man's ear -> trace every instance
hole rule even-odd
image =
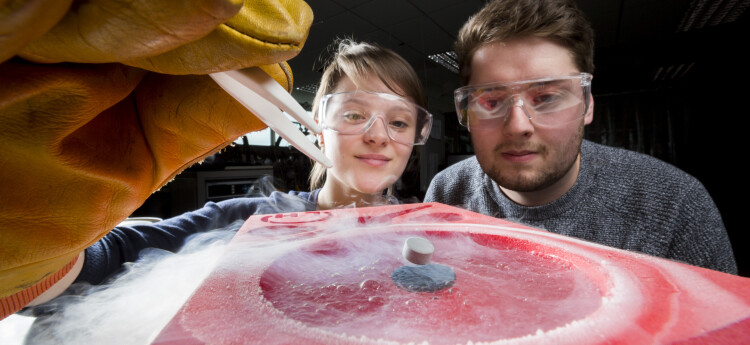
[[[589,106],[586,114],[585,115],[585,119],[584,124],[586,125],[590,124],[593,120],[594,102],[594,100],[593,95],[590,95]]]

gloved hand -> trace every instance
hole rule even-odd
[[[205,74],[220,71],[260,66],[285,88],[292,89],[292,74],[285,61],[297,54],[305,42],[312,19],[311,9],[301,0],[137,0],[31,1],[16,6],[14,1],[0,9],[0,62],[0,113],[0,262],[0,298],[14,295],[61,268],[139,207],[152,194],[184,169],[224,147],[243,134],[267,127],[228,95]]]

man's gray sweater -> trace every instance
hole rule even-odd
[[[719,212],[709,194],[698,180],[673,166],[650,156],[626,150],[608,147],[584,140],[581,150],[581,168],[575,185],[562,197],[547,205],[527,207],[516,204],[505,196],[494,181],[482,171],[475,156],[455,164],[436,175],[426,193],[424,202],[437,202],[460,207],[476,212],[525,224],[552,232],[622,249],[635,251],[720,271],[736,274],[737,268],[730,243]]]

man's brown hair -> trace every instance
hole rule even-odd
[[[529,37],[538,37],[548,39],[563,46],[571,53],[574,62],[581,72],[593,73],[594,65],[593,61],[594,45],[593,30],[582,12],[578,9],[574,0],[494,0],[487,4],[467,21],[459,32],[455,47],[460,69],[461,82],[466,85],[471,75],[471,61],[474,54],[479,48],[489,43],[507,41],[518,38]]]

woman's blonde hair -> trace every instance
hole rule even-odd
[[[377,76],[383,84],[395,93],[403,97],[411,98],[418,105],[427,108],[425,95],[420,81],[416,73],[406,60],[391,50],[372,43],[358,42],[348,39],[340,39],[333,43],[338,47],[324,71],[312,107],[313,115],[317,122],[319,105],[322,97],[332,92],[344,76],[348,77],[355,85],[359,85],[364,80],[371,76]],[[323,186],[326,176],[326,167],[315,161],[310,176],[310,189],[314,190]],[[392,187],[388,187],[388,195],[392,194]]]

